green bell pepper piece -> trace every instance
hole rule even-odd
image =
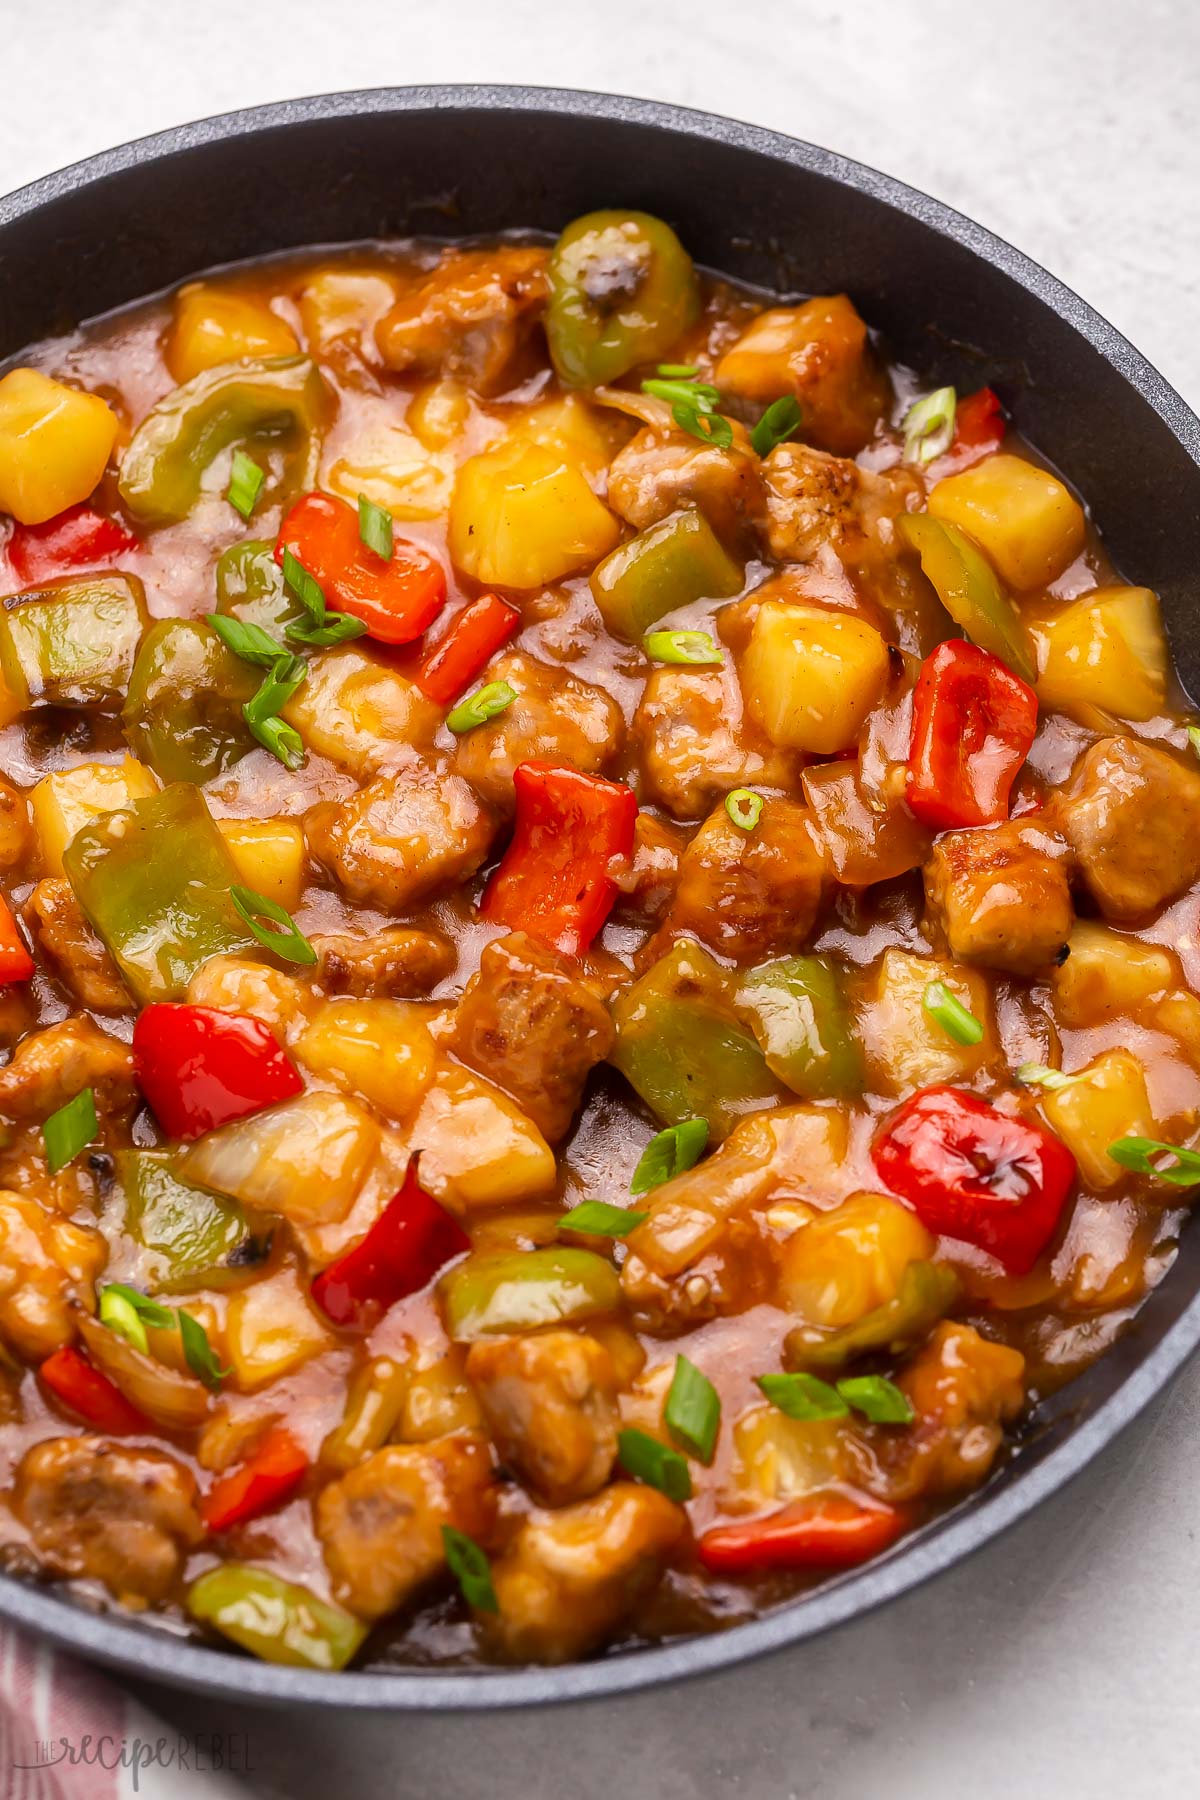
[[[329,412],[329,394],[317,366],[309,357],[295,355],[227,363],[204,371],[166,396],[148,413],[135,432],[121,460],[119,493],[135,517],[153,523],[172,523],[185,517],[196,503],[205,469],[223,449],[252,437],[294,430],[303,444],[298,484],[310,488],[316,479],[321,433]]]
[[[896,1356],[918,1344],[954,1304],[959,1292],[959,1281],[951,1268],[927,1261],[911,1261],[905,1268],[893,1299],[874,1309],[852,1324],[824,1334],[815,1328],[797,1327],[788,1333],[784,1342],[784,1363],[789,1370],[828,1370],[840,1368],[856,1357],[873,1352]]]
[[[136,578],[117,571],[61,580],[6,601],[0,615],[0,665],[6,685],[23,707],[36,703],[67,707],[99,706],[123,694],[148,617],[142,585]]]
[[[576,1322],[616,1312],[622,1303],[619,1276],[611,1262],[592,1252],[563,1245],[528,1251],[474,1253],[452,1269],[439,1286],[448,1335],[456,1342],[471,1341],[482,1336],[530,1331],[546,1325]]]
[[[244,1212],[237,1202],[185,1183],[176,1173],[173,1153],[144,1150],[119,1151],[116,1160],[117,1178],[125,1200],[125,1231],[151,1255],[147,1272],[156,1289],[167,1292],[233,1285],[256,1274],[265,1251],[264,1240],[256,1240],[248,1228]]]
[[[192,1619],[212,1627],[266,1662],[331,1671],[343,1670],[357,1652],[367,1635],[367,1627],[350,1613],[319,1598],[304,1586],[286,1581],[266,1569],[228,1561],[198,1577],[186,1591],[185,1606]]]
[[[862,1092],[864,1075],[861,1051],[854,1037],[840,972],[828,958],[812,955],[796,955],[762,964],[743,973],[735,999],[739,1013],[750,1024],[771,1071],[793,1091],[806,1099],[841,1098]]]
[[[729,599],[742,592],[745,572],[723,547],[705,517],[694,508],[676,512],[615,549],[596,568],[589,579],[592,593],[609,631],[630,641],[639,641],[652,624],[672,610],[700,599]]]
[[[223,772],[254,748],[256,743],[241,710],[258,689],[262,671],[241,660],[225,647],[210,626],[200,621],[166,620],[155,623],[144,639],[132,671],[121,720],[134,751],[164,781],[202,783]]]
[[[179,782],[130,807],[104,814],[77,832],[64,853],[64,868],[83,910],[113,956],[139,1004],[180,998],[197,968],[212,955],[255,949],[258,943],[234,909],[229,890],[240,879],[228,849],[197,788]]]
[[[706,1118],[714,1141],[726,1138],[740,1117],[786,1097],[753,1036],[738,1020],[733,1009],[730,976],[694,942],[683,939],[616,1000],[612,1010],[617,1037],[610,1059],[663,1124],[675,1124],[692,1117]]]
[[[970,640],[1002,661],[1031,686],[1037,679],[1037,659],[1030,634],[987,557],[963,530],[923,513],[902,514],[896,525],[903,542],[919,554],[922,570],[935,589],[946,612]]]
[[[304,608],[286,589],[281,568],[274,558],[272,542],[263,540],[247,540],[228,547],[219,557],[216,568],[217,612],[257,625],[280,638],[284,627],[306,616]]]
[[[640,363],[659,361],[700,314],[701,294],[693,263],[671,227],[646,213],[614,210],[593,212],[574,220],[561,235],[548,263],[549,298],[544,321],[552,359],[562,382],[571,387],[589,387],[614,381]]]

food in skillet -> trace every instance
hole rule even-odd
[[[0,1027],[10,1056],[0,1072],[0,1528],[8,1567],[71,1581],[95,1603],[156,1610],[271,1660],[336,1670],[357,1656],[422,1662],[557,1661],[734,1621],[879,1553],[987,1478],[1032,1403],[1102,1352],[1166,1268],[1200,1161],[1196,885],[1200,870],[1200,739],[1180,708],[1154,594],[1117,578],[1072,492],[1011,434],[995,393],[921,392],[842,295],[779,304],[700,276],[665,223],[620,211],[576,220],[555,245],[375,246],[229,271],[31,350],[0,379],[0,503],[3,525]]]

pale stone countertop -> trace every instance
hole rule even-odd
[[[223,109],[326,89],[432,81],[530,82],[623,91],[709,108],[804,136],[899,176],[957,206],[1046,264],[1127,333],[1195,405],[1200,398],[1200,10],[1184,0],[1010,0],[1002,7],[936,0],[768,0],[729,9],[708,0],[611,0],[588,8],[570,0],[372,0],[319,8],[309,0],[65,0],[35,9],[0,0],[0,188],[7,189],[110,143]],[[526,1800],[716,1800],[1012,1800],[1154,1800],[1200,1792],[1200,1547],[1200,1366],[1190,1368],[1163,1403],[1036,1516],[932,1586],[820,1642],[703,1683],[585,1707],[503,1716],[337,1718],[210,1706],[155,1688],[143,1696],[181,1726],[249,1731],[259,1792],[292,1800]]]

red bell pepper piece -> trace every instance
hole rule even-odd
[[[29,979],[35,974],[35,964],[21,934],[15,917],[7,903],[0,896],[0,987]]]
[[[866,1504],[836,1493],[795,1502],[767,1516],[738,1524],[713,1528],[701,1536],[696,1547],[702,1565],[713,1573],[746,1574],[775,1569],[843,1569],[867,1560],[891,1546],[909,1522],[903,1510],[879,1503]]]
[[[521,616],[517,609],[493,594],[483,594],[458,613],[445,633],[421,660],[415,676],[416,684],[430,701],[446,706],[464,692],[492,656],[520,626]]]
[[[961,449],[984,450],[988,453],[998,448],[1004,438],[1006,425],[999,398],[990,387],[986,386],[962,398],[957,404],[955,418],[955,433],[951,448],[951,454]]]
[[[39,1377],[56,1399],[88,1425],[102,1432],[119,1434],[154,1433],[155,1428],[149,1419],[127,1399],[117,1386],[72,1346],[64,1346],[42,1361],[39,1370]]]
[[[410,1160],[403,1185],[360,1242],[320,1273],[312,1283],[312,1298],[331,1321],[345,1327],[371,1325],[379,1315],[408,1294],[423,1289],[444,1264],[470,1247],[470,1238],[454,1218],[420,1187],[417,1158]]]
[[[1063,1143],[1039,1121],[1004,1114],[973,1093],[942,1085],[928,1088],[911,1097],[890,1119],[872,1149],[876,1169],[887,1187],[907,1203],[929,1230],[978,1246],[997,1259],[1010,1275],[1025,1275],[1053,1237],[1076,1173],[1075,1158]]]
[[[392,558],[386,562],[360,539],[358,513],[347,502],[313,491],[296,502],[284,518],[274,554],[280,566],[289,550],[321,586],[329,606],[362,620],[371,636],[387,644],[407,644],[421,635],[441,610],[446,596],[446,574],[437,559],[421,545],[395,537]]]
[[[612,871],[613,862],[632,855],[637,811],[636,797],[627,786],[544,761],[527,761],[515,769],[516,817],[512,841],[486,887],[479,909],[483,918],[530,934],[557,947],[565,955],[580,955],[591,944],[611,909],[617,890]]]
[[[24,584],[38,583],[69,572],[98,567],[139,548],[139,541],[118,522],[102,515],[86,504],[79,504],[40,524],[16,526],[6,546],[6,554],[16,576]]]
[[[956,639],[940,644],[924,662],[914,690],[912,731],[906,791],[907,805],[919,821],[936,830],[972,827],[1007,820],[1011,788],[1032,746],[1037,731],[1038,707],[1036,692],[995,656],[964,640]]]
[[[222,1532],[283,1504],[300,1484],[309,1466],[309,1459],[294,1437],[284,1427],[270,1429],[244,1464],[216,1482],[201,1503],[201,1517],[209,1532]]]
[[[303,1090],[303,1080],[266,1025],[250,1016],[179,1003],[161,1002],[148,1005],[137,1018],[132,1041],[137,1079],[160,1124],[171,1137],[186,1140],[296,1095]]]

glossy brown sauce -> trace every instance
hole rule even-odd
[[[1026,1277],[1005,1276],[983,1252],[947,1239],[936,1248],[963,1282],[955,1317],[1024,1353],[1027,1406],[1061,1386],[1105,1350],[1170,1264],[1183,1213],[1178,1194],[1134,1179],[1073,1199],[1050,1250]],[[1077,1070],[1114,1048],[1142,1061],[1159,1137],[1185,1143],[1200,1109],[1200,1062],[1147,1011],[1069,1029],[1056,1021],[1050,984],[984,972],[994,997],[1000,1075],[1030,1061]],[[554,1243],[560,1212],[589,1198],[627,1206],[633,1169],[658,1123],[613,1070],[594,1070],[578,1120],[559,1152],[558,1191],[521,1207],[480,1212],[467,1220],[475,1249]],[[711,1469],[693,1462],[692,1533],[743,1512],[727,1503],[738,1482],[735,1421],[763,1401],[753,1378],[779,1366],[779,1344],[793,1320],[769,1297],[675,1335],[638,1334],[651,1369],[683,1353],[707,1373],[720,1394],[723,1426]],[[365,1340],[329,1335],[329,1347],[277,1381],[247,1393],[227,1385],[219,1402],[234,1424],[282,1416],[318,1467],[322,1442],[341,1419],[349,1376],[363,1357],[449,1350],[435,1294],[426,1290],[394,1305]],[[162,354],[174,302],[168,295],[33,348],[21,361],[106,397],[118,413],[125,438],[175,383]],[[192,516],[146,533],[134,562],[153,618],[199,618],[212,609],[214,568],[221,551],[249,536],[274,539],[284,507],[266,502],[248,528],[223,500],[229,462],[219,457]],[[648,670],[642,650],[605,632],[584,571],[511,597],[523,612],[515,647],[602,688],[632,724]],[[866,888],[830,887],[807,949],[843,959],[857,1003],[885,950],[929,951],[918,870]],[[686,1550],[671,1561],[660,1584],[608,1636],[609,1644],[650,1640],[729,1624],[821,1578],[795,1574],[733,1580],[705,1573]],[[0,1154],[0,1184],[82,1219],[97,1219],[110,1248],[103,1279],[144,1284],[142,1252],[124,1233],[105,1143],[48,1184],[37,1130],[14,1126]],[[383,302],[319,361],[337,405],[323,448],[321,486],[339,462],[358,453],[369,430],[401,425],[419,380],[383,370],[370,342]],[[300,818],[316,801],[346,799],[358,780],[314,751],[296,773],[256,749],[204,789],[215,818]],[[20,789],[82,761],[119,761],[128,748],[111,714],[30,713],[0,731],[0,772]],[[314,270],[360,266],[371,272],[433,267],[436,245],[365,246],[223,272],[215,280],[269,306],[307,342],[301,298]],[[914,605],[891,610],[832,555],[790,567],[797,594],[883,623],[888,640],[917,658],[948,632],[931,591],[907,577]],[[362,1660],[452,1665],[478,1658],[475,1629],[444,1581],[376,1627]],[[311,1483],[286,1506],[239,1529],[235,1554],[330,1596],[330,1578],[311,1521]],[[560,391],[539,334],[532,335],[500,396],[470,399],[468,422],[442,456],[444,479],[532,406]],[[398,916],[449,933],[457,964],[423,1004],[442,1030],[487,944],[504,933],[476,916],[482,876]],[[848,1111],[849,1145],[834,1188],[814,1193],[800,1169],[772,1195],[829,1210],[849,1194],[880,1191],[869,1153],[873,1134],[898,1097],[872,1088]],[[1061,715],[1044,716],[1016,797],[1030,804],[1049,798],[1098,734]],[[8,1490],[23,1454],[40,1439],[75,1431],[27,1367],[19,1382],[19,1414],[0,1426],[0,1489]],[[373,935],[398,917],[351,901],[313,865],[295,919],[302,932]],[[653,928],[619,903],[588,961],[589,974],[610,994],[646,967]],[[717,280],[705,280],[705,315],[681,349],[711,365],[766,302]],[[8,1046],[77,1010],[71,992],[42,968],[23,1001],[13,989],[0,996],[0,1026]],[[1187,988],[1200,989],[1196,892],[1190,891],[1137,928],[1137,936],[1177,954]],[[309,1247],[325,1262],[359,1238],[393,1187],[394,1164],[367,1182],[343,1222],[315,1229]],[[397,534],[427,546],[449,572],[447,617],[480,588],[452,568],[443,515],[397,519]],[[1090,525],[1085,547],[1047,590],[1060,603],[1118,579]],[[903,693],[891,712],[880,710],[858,747],[860,761],[904,762],[910,722]],[[917,383],[896,368],[891,417],[858,459],[865,468],[892,468],[900,458],[900,421]],[[305,1291],[310,1269],[302,1246],[284,1224],[258,1280]],[[1178,693],[1135,735],[1186,747]],[[11,1507],[0,1503],[0,1531],[17,1568],[37,1562],[27,1533]],[[667,616],[663,626],[712,630],[720,607],[704,599]],[[643,776],[633,731],[604,773],[639,787]],[[203,1302],[217,1343],[231,1297],[214,1289],[184,1299]],[[523,1515],[531,1501],[518,1481],[506,1481],[499,1500],[504,1519]],[[778,571],[762,551],[746,560],[746,594]],[[176,1440],[170,1452],[207,1485],[194,1442]],[[111,470],[92,502],[115,517],[122,513]],[[142,1108],[130,1129],[139,1146],[160,1141],[152,1116]],[[18,912],[39,875],[31,868],[6,884]],[[256,448],[273,480],[282,474],[282,454],[266,440]],[[217,1560],[209,1543],[188,1558],[186,1580]],[[914,1522],[958,1496],[919,1498]],[[405,672],[415,653],[381,651],[380,660]],[[112,1604],[98,1583],[77,1584],[90,1604]],[[133,1009],[103,1026],[127,1041]],[[186,1628],[177,1604],[158,1613],[167,1629]],[[450,757],[456,741],[443,725],[434,749]],[[1011,435],[1005,450],[1037,458]],[[681,843],[697,829],[695,820],[679,822]],[[627,1398],[622,1418],[644,1417]]]

